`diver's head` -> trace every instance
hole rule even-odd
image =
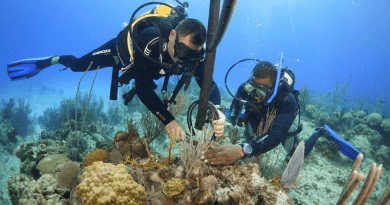
[[[175,29],[171,30],[169,38],[168,47],[168,52],[174,63],[188,63],[189,61],[198,60],[203,58],[203,45],[206,39],[206,29],[203,23],[198,20],[191,18],[187,18],[182,20]]]
[[[269,97],[271,96],[276,79],[277,74],[277,70],[273,64],[269,62],[265,61],[261,61],[253,68],[252,73],[250,78],[247,82],[244,87],[245,90],[251,94],[252,98],[256,100],[257,102],[261,102],[265,100]]]

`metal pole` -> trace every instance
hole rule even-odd
[[[201,130],[205,123],[207,107],[212,80],[215,60],[216,50],[209,51],[209,49],[206,49],[205,68],[204,78],[202,83],[200,96],[197,116],[195,126],[196,129]],[[216,30],[218,23],[219,16],[220,0],[210,0],[209,16],[207,36],[206,45],[208,47],[215,35]]]
[[[224,0],[223,6],[222,7],[221,16],[218,22],[218,26],[214,37],[211,43],[207,48],[207,50],[211,51],[215,50],[222,39],[226,31],[232,16],[237,3],[237,0]]]

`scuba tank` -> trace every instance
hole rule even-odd
[[[138,32],[150,26],[154,26],[159,33],[159,42],[160,52],[162,52],[164,43],[163,40],[165,36],[169,36],[170,31],[177,26],[178,23],[186,17],[186,14],[183,8],[176,8],[169,4],[161,3],[153,9],[138,16],[134,17],[138,10],[152,3],[158,3],[156,2],[151,2],[142,5],[134,12],[130,20],[130,23],[118,34],[117,41],[118,56],[120,62],[121,72],[128,77],[122,79],[119,83],[128,84],[131,78],[131,69],[134,64],[134,58],[137,53],[141,54],[141,56],[155,63],[159,64],[163,67],[170,67],[170,64],[163,63],[155,60],[144,54],[137,44]]]
[[[124,84],[128,84],[132,78],[132,68],[134,64],[134,59],[136,52],[140,53],[143,57],[147,58],[153,62],[160,64],[163,67],[170,67],[171,65],[157,61],[145,55],[136,42],[138,30],[139,31],[148,26],[154,26],[159,33],[159,37],[168,36],[171,29],[175,27],[181,20],[187,17],[187,14],[185,10],[188,6],[187,2],[182,3],[178,1],[181,6],[175,7],[169,4],[160,2],[151,2],[143,4],[134,11],[130,19],[130,23],[118,34],[116,49],[117,47],[118,57],[114,60],[117,62],[117,66],[113,68],[110,93],[110,100],[117,100],[118,91],[118,87],[120,87]],[[136,13],[142,8],[152,4],[159,4],[155,8],[140,15],[135,17]],[[163,49],[163,43],[161,39],[159,45],[161,53]],[[119,70],[123,73],[121,77],[119,77]]]

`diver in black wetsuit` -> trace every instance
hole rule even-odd
[[[251,78],[240,86],[235,96],[238,98],[233,100],[230,109],[231,115],[227,117],[232,125],[236,125],[239,121],[245,123],[245,143],[237,145],[231,144],[208,150],[203,157],[205,161],[216,165],[229,164],[245,156],[253,156],[262,154],[276,147],[282,142],[288,154],[285,161],[288,162],[299,142],[296,136],[288,133],[295,131],[293,124],[298,108],[298,98],[299,92],[295,90],[287,92],[283,92],[284,88],[280,87],[276,96],[271,103],[267,105],[264,103],[272,94],[276,79],[277,74],[277,70],[274,65],[266,61],[262,61],[255,66],[252,72]],[[326,133],[325,128],[317,128],[310,138],[305,143],[305,157],[309,154],[318,138]],[[264,126],[260,129],[266,132],[261,132],[257,135],[259,125],[262,120],[264,124],[271,123],[268,129]],[[276,114],[272,122],[267,122],[267,118],[274,110]],[[244,105],[245,105],[245,114],[244,118],[239,120],[239,116]],[[236,99],[244,99],[247,103],[241,101]]]
[[[148,57],[166,63],[185,63],[191,56],[203,55],[202,51],[206,36],[206,30],[204,26],[200,21],[190,18],[186,18],[176,25],[172,23],[170,31],[167,35],[162,34],[162,39],[159,38],[159,34],[157,30],[154,26],[147,27],[138,32],[138,45]],[[135,80],[135,88],[131,92],[130,97],[137,94],[142,103],[166,126],[167,135],[174,134],[177,140],[184,139],[185,135],[183,130],[178,124],[172,114],[168,111],[166,106],[154,91],[157,86],[153,81],[168,75],[182,74],[180,72],[168,70],[149,60],[142,55],[136,52],[134,58],[134,64],[131,68],[132,73],[126,78]],[[68,67],[77,72],[86,70],[90,62],[94,61],[90,70],[96,69],[97,66],[104,67],[115,67],[118,63],[123,67],[129,66],[123,62],[126,57],[128,58],[127,45],[119,45],[122,39],[114,38],[102,46],[87,54],[80,58],[69,55],[59,56],[59,63]],[[220,94],[217,86],[213,80],[210,95],[210,101],[215,105],[220,105]],[[204,63],[202,60],[196,69],[194,76],[200,87],[204,72]],[[222,135],[223,131],[216,130],[216,135]],[[163,42],[162,49],[160,53],[160,40]],[[183,52],[177,54],[175,51]],[[177,50],[176,46],[180,47]]]
[[[117,37],[109,41],[103,45],[80,58],[70,55],[58,55],[45,58],[19,61],[7,65],[7,70],[11,80],[16,80],[29,78],[37,74],[41,70],[54,64],[58,63],[70,68],[73,72],[83,72],[87,70],[96,70],[97,68],[112,67],[123,74],[116,80],[123,84],[129,84],[133,78],[135,82],[133,88],[130,92],[123,96],[127,104],[136,93],[140,100],[165,126],[168,136],[174,135],[177,140],[185,140],[185,133],[173,116],[167,109],[167,104],[162,101],[154,91],[157,86],[154,81],[163,77],[167,79],[172,75],[181,75],[190,68],[192,70],[191,74],[195,78],[200,87],[201,85],[204,73],[204,51],[203,46],[206,39],[206,27],[199,21],[192,18],[186,18],[181,15],[166,15],[162,17],[136,18],[137,23],[133,28],[130,24],[119,33]],[[210,92],[210,96],[209,100],[217,107],[221,103],[220,94],[217,86],[213,80]],[[221,136],[223,133],[223,127],[225,120],[224,116],[219,120],[213,122],[215,136]],[[31,69],[21,73],[20,66],[22,63],[24,67],[31,66]],[[135,36],[130,38],[131,31]],[[174,11],[179,14],[179,9]]]

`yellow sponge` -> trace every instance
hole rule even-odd
[[[145,189],[144,187],[136,183],[126,171],[126,166],[122,164],[116,166],[109,163],[95,162],[93,164],[87,167],[81,177],[81,183],[76,188],[76,194],[87,204],[117,204],[142,205],[147,203],[147,199]]]

